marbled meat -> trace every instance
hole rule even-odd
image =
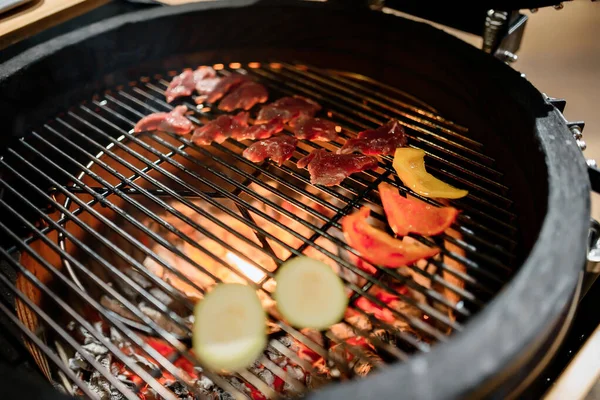
[[[269,158],[281,166],[285,161],[290,159],[294,152],[297,144],[297,139],[294,137],[285,135],[261,140],[254,143],[244,150],[243,155],[246,159],[256,163],[261,162],[268,158]]]
[[[336,124],[333,122],[325,119],[315,118],[306,115],[302,115],[291,122],[290,125],[292,127],[296,137],[301,140],[318,141],[332,141],[338,138],[338,134],[336,128]]]
[[[213,90],[208,93],[206,100],[209,103],[213,103],[220,99],[232,90],[243,83],[251,80],[247,76],[235,73],[231,73],[231,74],[224,77],[217,83]]]
[[[206,66],[202,66],[194,70],[186,70],[173,78],[165,92],[167,102],[171,102],[176,98],[184,96],[190,96],[194,90],[200,87],[200,93],[213,90],[215,85],[220,79],[216,77],[216,73],[213,68]]]
[[[339,154],[348,154],[358,152],[367,155],[392,155],[397,148],[406,146],[407,142],[406,134],[403,128],[397,120],[392,119],[386,124],[372,130],[367,130],[359,133],[357,138],[347,140],[343,146],[338,151]]]
[[[312,152],[298,161],[297,168],[307,168],[311,177],[311,183],[327,186],[333,186],[339,184],[346,178],[354,173],[377,168],[378,163],[375,157],[363,155],[345,154],[336,154],[319,149]]]
[[[249,139],[252,140],[266,139],[282,131],[285,125],[280,121],[276,119],[274,121],[267,123],[250,126],[241,131],[235,132],[231,137],[236,140],[240,141]]]
[[[210,145],[213,141],[220,144],[228,138],[234,135],[239,135],[242,131],[248,127],[248,120],[249,114],[243,111],[234,116],[228,115],[222,115],[200,127],[195,129],[191,140],[196,144],[201,145]]]
[[[151,131],[157,130],[182,135],[189,133],[194,129],[194,124],[184,115],[188,108],[185,106],[178,106],[168,113],[164,112],[154,113],[143,118],[134,126],[134,132]]]
[[[248,81],[242,83],[226,95],[221,101],[218,107],[220,110],[227,111],[232,111],[238,109],[250,110],[256,104],[267,102],[268,96],[267,88],[260,84],[252,81]]]
[[[278,118],[283,122],[286,123],[302,115],[313,117],[322,108],[319,104],[309,99],[299,96],[292,97],[284,97],[273,102],[263,107],[258,114],[256,122],[258,124],[272,121],[273,119]]]

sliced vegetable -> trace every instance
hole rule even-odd
[[[300,328],[312,328],[318,330],[322,330],[327,328],[341,320],[347,307],[348,299],[345,293],[343,282],[328,265],[320,261],[304,256],[300,256],[284,263],[279,269],[275,277],[277,285],[274,295],[279,312],[293,325]]]
[[[370,209],[365,206],[355,213],[345,217],[341,221],[342,227],[347,243],[352,247],[357,250],[364,259],[373,264],[393,268],[398,268],[413,263],[420,259],[431,257],[439,252],[439,248],[434,248],[428,247],[417,242],[408,243],[398,239],[394,238],[386,233],[368,224],[367,219],[370,213]]]
[[[423,150],[411,148],[398,148],[395,153],[393,166],[402,182],[409,188],[417,193],[427,197],[444,198],[456,199],[461,198],[467,195],[469,191],[458,189],[436,178],[427,172],[425,168],[424,158],[425,154]]]
[[[218,285],[195,306],[195,320],[193,330],[193,346],[195,354],[205,367],[220,372],[235,372],[250,366],[262,353],[267,343],[266,330],[266,316],[256,292],[249,286],[238,284],[229,283]]]
[[[380,183],[379,190],[382,204],[390,226],[395,233],[400,236],[405,236],[409,233],[415,233],[428,236],[440,234],[452,224],[458,215],[458,210],[452,207],[436,207],[414,198],[410,197],[402,197],[397,189],[386,183]]]

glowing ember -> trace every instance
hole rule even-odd
[[[232,253],[228,252],[225,257],[228,261],[232,263],[237,269],[254,282],[257,283],[264,279],[266,275],[262,270],[254,266]]]

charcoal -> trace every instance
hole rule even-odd
[[[131,356],[137,363],[141,364],[151,370],[159,370],[159,367],[146,358],[134,352]]]
[[[89,371],[91,370],[91,367],[87,361],[85,361],[79,353],[75,353],[75,357],[69,359],[68,364],[69,362],[69,368],[74,371],[84,370]]]
[[[180,336],[187,336],[188,332],[182,328],[174,322],[168,318],[162,313],[154,309],[149,307],[145,303],[140,303],[139,308],[144,314],[150,318],[161,327],[175,335]]]
[[[108,349],[104,346],[96,342],[90,342],[82,346],[82,348],[93,355],[97,356],[98,355],[103,355],[108,353]]]
[[[125,272],[132,280],[143,288],[146,289],[150,288],[152,286],[152,282],[147,278],[139,272],[133,268],[127,268],[126,267]]]
[[[294,342],[290,337],[286,335],[287,336],[282,336],[282,337],[278,339],[280,343],[289,348],[291,348],[294,343]]]
[[[200,376],[196,383],[201,389],[208,391],[212,390],[214,386],[214,383],[210,379],[205,376]]]
[[[110,340],[114,343],[120,343],[124,342],[124,339],[120,332],[115,328],[111,327],[110,330]]]
[[[182,400],[194,400],[194,398],[190,393],[187,387],[181,383],[177,381],[176,381],[165,386],[169,389]]]
[[[263,369],[258,372],[259,379],[260,377],[270,388],[274,388],[274,384],[275,378],[274,374],[271,371],[267,369]]]
[[[113,387],[112,387],[110,391],[110,400],[125,400],[126,398],[120,391]]]
[[[268,350],[266,350],[266,354],[269,359],[277,365],[281,367],[283,365],[287,362],[287,358],[284,356],[278,353]]]

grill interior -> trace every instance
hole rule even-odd
[[[0,204],[4,217],[0,228],[8,244],[0,249],[5,264],[0,279],[9,295],[0,308],[14,324],[9,328],[22,337],[46,376],[70,391],[90,396],[159,397],[268,398],[298,395],[330,381],[344,381],[428,350],[434,343],[447,341],[450,334],[463,329],[468,319],[488,303],[513,274],[520,254],[516,217],[509,191],[493,159],[467,129],[442,117],[433,108],[405,92],[360,75],[293,64],[255,62],[213,66],[223,75],[235,71],[249,74],[269,88],[270,100],[297,93],[320,102],[327,117],[339,124],[343,140],[396,117],[408,131],[409,145],[426,150],[428,170],[448,183],[470,190],[467,197],[450,203],[462,211],[451,233],[431,239],[414,235],[413,240],[442,247],[442,255],[402,270],[379,268],[372,275],[359,268],[357,254],[343,242],[339,220],[362,205],[370,205],[375,225],[386,223],[377,191],[378,183],[387,182],[406,192],[391,168],[391,158],[383,157],[377,170],[353,175],[336,188],[311,186],[307,171],[295,168],[295,162],[315,148],[337,149],[344,141],[328,143],[301,142],[293,158],[282,166],[267,162],[256,165],[240,156],[247,144],[231,141],[200,148],[185,138],[157,132],[132,135],[132,127],[142,116],[174,107],[164,101],[164,89],[177,71],[146,77],[106,91],[62,113],[17,141],[0,160]],[[195,299],[216,281],[242,281],[256,287],[264,304],[269,304],[273,288],[272,275],[286,258],[303,254],[319,258],[336,268],[351,293],[350,309],[343,322],[327,332],[299,331],[278,318],[275,310],[270,309],[269,348],[253,369],[225,377],[201,370],[190,350],[190,315]],[[200,125],[220,113],[187,100],[176,101],[194,111],[193,122]],[[368,337],[368,346],[348,342],[348,337]],[[392,307],[378,292],[398,297]]]

